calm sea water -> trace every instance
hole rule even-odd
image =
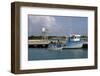
[[[28,51],[28,59],[29,61],[34,60],[45,60],[58,59],[75,59],[84,58],[88,58],[88,49],[66,49],[55,51],[48,50],[47,48],[29,48]]]

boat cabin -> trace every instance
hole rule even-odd
[[[71,35],[69,38],[70,41],[80,41],[81,39],[80,40],[81,35]]]

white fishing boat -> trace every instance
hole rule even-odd
[[[52,40],[48,47],[48,50],[62,50],[63,48],[63,47],[59,40],[54,41],[52,43]]]
[[[64,48],[82,48],[83,44],[83,43],[80,38],[81,36],[82,35],[77,35],[73,34],[75,35],[71,35],[68,40],[67,40],[65,45]]]
[[[62,50],[64,48],[62,47],[49,47],[48,50]]]

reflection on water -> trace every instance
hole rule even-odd
[[[53,51],[49,50],[46,48],[29,48],[28,51],[28,58],[29,62],[31,60],[45,60],[58,59],[73,59],[86,58],[88,57],[88,49],[66,49],[60,50],[56,51],[58,50],[54,51],[53,49]]]

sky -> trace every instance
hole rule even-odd
[[[38,36],[42,35],[42,28],[47,28],[48,30],[48,35],[51,36],[67,36],[71,34],[75,34],[86,35],[88,34],[88,18],[86,17],[82,17],[68,16],[49,16],[35,15],[28,15],[28,36],[33,36],[31,35]]]

